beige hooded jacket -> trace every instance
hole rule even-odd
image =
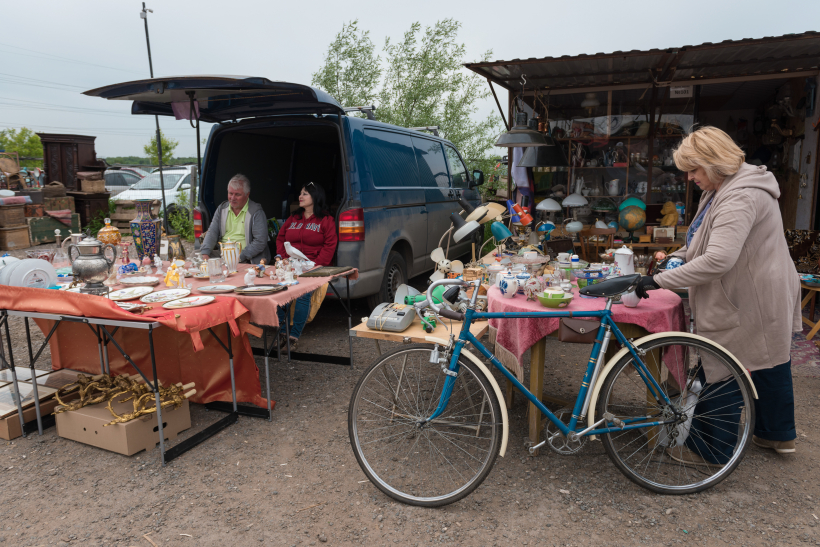
[[[789,361],[792,333],[801,331],[800,284],[798,275],[789,254],[777,201],[780,191],[775,177],[763,166],[754,166],[744,163],[736,174],[725,179],[717,192],[704,192],[699,203],[698,215],[714,194],[714,201],[688,247],[684,247],[672,254],[686,259],[686,264],[654,276],[655,283],[664,288],[689,287],[690,302],[699,334],[723,346],[733,353],[746,368],[752,371],[774,367]],[[709,377],[709,367],[705,367],[708,381],[718,381]]]

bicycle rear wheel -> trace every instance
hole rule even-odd
[[[349,433],[352,447],[361,468],[376,487],[392,498],[407,504],[430,507],[445,505],[463,498],[479,486],[489,473],[497,455],[502,434],[502,420],[499,402],[493,389],[478,367],[465,359],[459,359],[460,369],[445,412],[433,421],[422,423],[437,408],[446,376],[439,365],[429,363],[432,345],[422,344],[403,347],[384,355],[364,373],[352,395],[349,411]]]
[[[607,454],[625,475],[638,484],[657,493],[678,494],[697,492],[711,487],[727,477],[739,464],[748,447],[754,423],[754,408],[751,384],[741,368],[725,351],[706,340],[670,335],[649,341],[638,348],[645,353],[640,357],[672,404],[659,404],[636,369],[631,353],[620,359],[607,375],[599,395],[596,414],[600,419],[607,411],[622,422],[610,421],[607,427],[619,427],[621,423],[637,425],[648,422],[665,421],[674,422],[665,425],[618,431],[601,436]]]

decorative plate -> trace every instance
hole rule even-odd
[[[198,274],[194,274],[193,277],[200,279],[205,279],[211,277],[206,273],[196,273]]]
[[[130,286],[151,286],[159,284],[159,278],[155,277],[141,276],[135,276],[137,277],[124,278],[120,280],[120,284]]]
[[[150,308],[148,305],[136,302],[115,302],[119,307],[125,311],[134,312],[142,310],[146,310]]]
[[[157,303],[168,302],[186,297],[192,292],[188,289],[168,289],[149,294],[147,294],[140,299],[141,302],[148,303]]]
[[[124,301],[137,299],[152,292],[154,290],[150,287],[144,286],[138,286],[114,291],[109,294],[109,298],[114,301]]]
[[[235,291],[236,293],[246,295],[261,295],[274,293],[285,289],[285,287],[277,285],[253,285],[249,286],[236,287]]]
[[[206,305],[214,302],[215,298],[212,296],[195,296],[191,297],[183,298],[164,303],[162,307],[165,309],[181,309]]]
[[[211,285],[207,286],[199,287],[197,290],[201,292],[217,294],[218,293],[228,293],[233,292],[237,287],[230,285]]]

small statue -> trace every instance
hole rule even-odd
[[[246,271],[244,278],[244,282],[246,286],[252,286],[255,284],[256,274],[256,268],[252,267]]]
[[[171,264],[165,277],[164,281],[166,286],[170,288],[178,288],[180,285],[180,272],[175,264]]]
[[[266,263],[265,259],[261,259],[259,264],[251,267],[257,272],[257,276],[260,278],[264,277],[266,269]]]
[[[295,277],[301,275],[303,272],[303,268],[302,261],[297,259],[293,259],[295,260],[292,260],[292,268],[294,276]]]
[[[527,279],[524,285],[524,293],[526,296],[528,301],[531,300],[536,300],[539,294],[543,293],[545,287],[543,279],[532,275],[529,279]]]
[[[157,255],[155,254],[153,258],[154,264],[156,268],[156,273],[157,275],[161,275],[164,273],[162,269],[162,262],[161,258]]]

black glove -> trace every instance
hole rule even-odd
[[[660,288],[655,282],[652,275],[644,275],[639,279],[638,284],[635,290],[636,294],[643,299],[649,298],[649,295],[647,293],[648,290],[655,290]]]

